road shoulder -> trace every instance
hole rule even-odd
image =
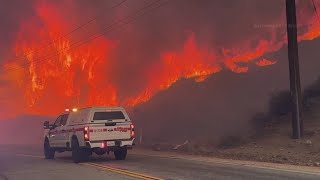
[[[131,151],[130,153],[140,155],[141,155],[166,158],[179,159],[187,160],[191,161],[206,162],[224,165],[229,166],[241,166],[258,168],[262,169],[275,170],[290,172],[309,174],[316,175],[320,175],[320,168],[317,167],[301,166],[285,164],[281,164],[265,162],[248,161],[242,160],[225,159],[213,157],[209,157],[197,155],[190,155],[173,152],[154,151],[146,149],[140,148],[135,148],[137,149]]]

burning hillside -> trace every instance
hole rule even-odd
[[[207,77],[224,69],[230,70],[236,73],[247,73],[249,64],[254,64],[261,67],[275,64],[277,59],[270,60],[263,57],[267,53],[275,52],[286,45],[286,28],[256,28],[251,24],[252,33],[242,35],[236,41],[230,38],[241,32],[240,30],[214,44],[211,40],[212,34],[223,29],[211,29],[206,24],[200,29],[201,23],[216,25],[210,18],[193,26],[186,26],[189,21],[195,22],[199,20],[188,19],[183,21],[181,27],[162,31],[158,29],[150,28],[152,23],[165,25],[167,23],[171,25],[176,24],[179,18],[182,22],[183,17],[175,13],[178,1],[170,1],[158,9],[154,9],[149,15],[149,20],[141,19],[142,23],[128,23],[124,31],[118,31],[119,24],[114,25],[113,33],[102,35],[100,30],[116,21],[125,19],[149,4],[159,5],[162,1],[144,1],[134,4],[127,1],[105,4],[106,8],[111,7],[106,15],[86,24],[84,28],[75,30],[76,24],[83,24],[88,17],[94,17],[101,4],[94,4],[85,9],[84,4],[73,1],[56,2],[42,1],[34,1],[33,15],[25,18],[20,24],[11,48],[16,57],[9,58],[3,65],[3,76],[1,80],[6,86],[1,87],[1,103],[6,104],[6,109],[0,115],[4,116],[13,113],[55,114],[65,107],[77,107],[95,105],[116,105],[131,106],[148,101],[157,93],[167,89],[180,79],[187,79],[192,78],[197,82],[203,82]],[[317,21],[314,11],[305,1],[300,1],[301,7],[305,13],[300,18],[306,25],[299,36],[300,41],[305,40],[311,40],[320,36],[320,25]],[[284,2],[279,1],[269,2],[274,5],[282,7],[275,13],[277,18],[267,21],[272,24],[285,23],[284,12]],[[187,5],[189,1],[184,4],[190,9],[213,5],[212,1],[205,1],[195,6]],[[161,16],[169,12],[176,14],[180,17],[169,19]],[[99,37],[92,40],[87,38],[96,33]],[[150,31],[158,35],[150,37]],[[161,37],[165,37],[166,41],[162,41]],[[262,13],[261,18],[267,15]],[[142,28],[138,25],[144,24]]]

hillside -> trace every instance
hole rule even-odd
[[[313,107],[304,113],[304,135],[302,139],[296,140],[290,138],[291,134],[292,134],[290,118],[289,116],[279,117],[280,122],[273,124],[272,123],[265,127],[263,135],[247,143],[234,147],[227,147],[219,149],[217,155],[222,157],[236,159],[247,159],[252,160],[285,163],[313,166],[320,166],[320,119],[320,97],[313,100]],[[229,142],[231,146],[233,142]]]
[[[248,142],[234,147],[231,146],[236,142],[228,142],[230,146],[220,150],[219,155],[224,157],[242,159],[249,159],[261,161],[266,161],[304,165],[315,166],[320,166],[320,108],[320,79],[313,84],[305,89],[304,94],[303,122],[304,126],[304,135],[302,139],[296,140],[290,138],[292,134],[291,123],[291,118],[288,108],[282,108],[282,112],[273,110],[278,110],[282,107],[287,107],[288,101],[288,96],[284,93],[280,96],[274,96],[278,101],[270,100],[270,106],[268,115],[265,115],[265,119],[255,119],[255,121],[260,121],[262,124],[261,128],[256,128],[255,138]]]
[[[310,86],[305,88],[304,97],[303,119],[304,123],[304,137],[298,140],[290,138],[292,134],[291,123],[291,119],[288,107],[288,92],[284,92],[274,95],[269,102],[269,112],[262,114],[258,114],[251,120],[251,124],[254,130],[247,134],[236,136],[229,136],[227,135],[220,139],[219,144],[215,145],[204,143],[187,142],[183,144],[176,146],[176,144],[153,144],[152,148],[159,151],[164,150],[177,151],[179,152],[218,157],[232,159],[249,160],[280,163],[313,166],[320,166],[320,95],[320,79]]]
[[[319,156],[320,148],[318,144],[320,136],[320,125],[319,120],[320,101],[318,97],[320,93],[320,87],[318,67],[320,62],[314,60],[320,57],[317,48],[320,40],[301,43],[299,53],[301,69],[301,81],[304,94],[304,118],[306,131],[303,140],[291,140],[291,119],[288,113],[288,94],[289,80],[286,48],[281,49],[278,53],[268,55],[267,58],[272,59],[276,58],[279,62],[272,66],[263,68],[249,67],[250,71],[245,74],[237,74],[227,71],[212,75],[204,83],[196,83],[191,80],[181,80],[168,90],[158,94],[149,102],[137,106],[131,114],[137,125],[137,136],[143,135],[141,141],[143,146],[151,147],[156,150],[173,150],[176,146],[182,152],[205,154],[228,158],[278,162],[295,164],[314,165],[320,162]]]

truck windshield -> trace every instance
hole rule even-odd
[[[120,111],[115,111],[111,112],[95,112],[94,115],[93,120],[106,120],[121,119],[125,119],[125,118],[124,114]]]

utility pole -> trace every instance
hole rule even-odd
[[[301,92],[300,77],[299,66],[298,51],[297,32],[296,11],[295,0],[286,0],[286,9],[287,27],[288,49],[289,69],[290,81],[291,101],[292,123],[292,134],[294,139],[298,139],[303,136],[303,132],[302,109],[302,103]]]

